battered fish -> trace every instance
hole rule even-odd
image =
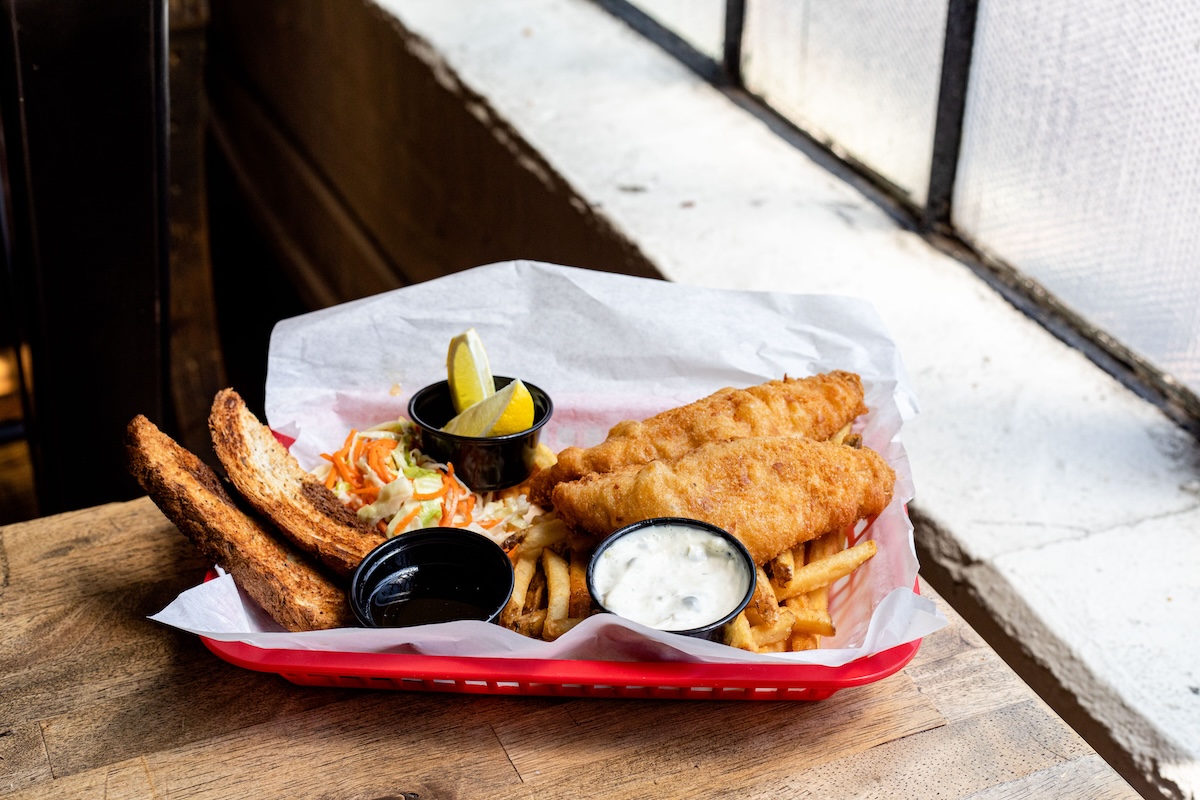
[[[705,443],[741,438],[793,434],[824,441],[866,411],[860,376],[850,372],[836,371],[800,379],[784,378],[744,389],[724,388],[698,401],[663,412],[641,422],[623,420],[611,429],[604,443],[585,449],[570,446],[559,453],[555,465],[534,475],[530,485],[530,500],[546,506],[556,484],[575,480],[591,473],[605,473],[630,465],[643,465],[657,459],[674,459]]]
[[[784,550],[883,511],[892,499],[896,473],[874,450],[792,436],[744,438],[702,445],[675,461],[659,460],[589,475],[579,480],[558,484],[551,493],[554,507],[567,524],[601,538],[627,524],[654,517],[675,516],[704,520],[727,530],[744,543],[760,566]]]

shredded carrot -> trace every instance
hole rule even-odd
[[[382,533],[386,534],[387,530],[387,524],[382,520],[378,521],[376,526],[378,530]]]
[[[448,462],[446,466],[446,473],[443,480],[447,495],[444,504],[444,510],[440,524],[444,526],[464,527],[471,522],[474,503],[474,496],[455,478],[453,463]],[[463,519],[456,523],[454,518],[461,513]],[[458,490],[462,490],[461,495]],[[463,505],[467,505],[464,510]]]
[[[330,459],[342,479],[356,487],[361,487],[363,482],[356,469],[346,462],[357,431],[352,429],[346,439],[341,449],[331,455]]]
[[[358,476],[354,474],[346,463],[341,452],[333,454],[332,463],[335,469],[341,478],[352,485],[357,486],[361,485],[361,480]]]
[[[378,499],[379,491],[378,487],[371,485],[350,489],[351,493],[361,498],[364,503],[372,503]]]
[[[415,518],[421,509],[421,505],[417,505],[416,507],[397,523],[395,525],[394,530],[401,531]]]
[[[484,520],[479,522],[480,526],[486,529],[490,529],[496,526],[502,522],[502,519],[494,519],[492,520]]]
[[[414,492],[411,499],[420,500],[429,500],[441,497],[447,494],[449,487],[448,482],[443,479],[441,487],[436,491],[429,493],[418,493]]]
[[[336,484],[338,473],[336,469],[331,466],[325,480],[325,486],[330,489],[333,489]]]
[[[367,462],[370,467],[383,483],[387,484],[394,480],[396,476],[381,459],[395,449],[397,443],[393,440],[380,439],[367,446],[366,450]]]
[[[443,487],[445,495],[443,502],[443,513],[439,523],[442,526],[448,526],[452,524],[453,518],[457,505],[456,494],[453,490],[457,486],[451,482],[453,481],[449,476],[443,478]]]

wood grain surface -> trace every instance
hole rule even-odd
[[[174,798],[291,797],[379,800],[386,798],[625,798],[733,795],[742,798],[815,797],[1136,797],[1133,791],[1073,732],[1056,717],[928,587],[952,624],[927,638],[911,665],[888,679],[816,702],[745,702],[532,698],[304,687],[228,664],[211,654],[197,638],[146,619],[200,580],[208,566],[147,498],[0,527],[0,672],[0,792],[15,798]]]

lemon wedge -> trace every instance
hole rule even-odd
[[[451,339],[447,357],[448,382],[455,413],[459,414],[487,398],[495,394],[494,381],[483,344],[476,330],[473,327]]]
[[[497,436],[521,432],[532,427],[534,420],[534,403],[528,388],[519,380],[514,380],[491,396],[471,406],[450,420],[442,429],[447,433],[472,437]]]

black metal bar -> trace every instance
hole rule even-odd
[[[725,33],[723,55],[723,65],[727,80],[733,86],[742,86],[742,78],[741,67],[746,6],[744,0],[726,0],[725,7]]]
[[[636,31],[659,46],[703,79],[716,85],[724,85],[727,81],[726,72],[722,65],[697,50],[685,40],[642,11],[627,0],[593,0],[596,4],[623,21]]]
[[[962,131],[976,25],[977,21],[979,0],[949,0],[938,100],[932,149],[932,159],[926,205],[920,223],[923,230],[949,226],[951,207],[962,136]]]

